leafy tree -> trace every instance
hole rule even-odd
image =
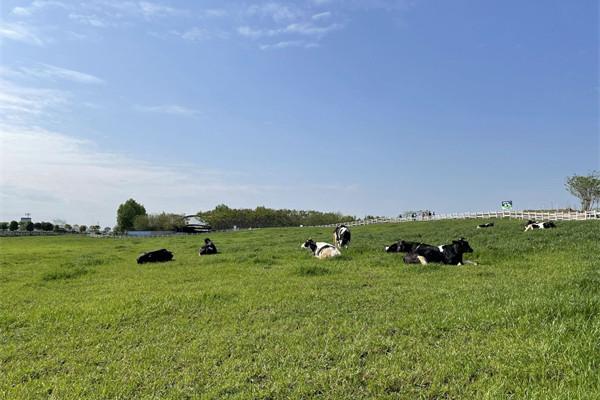
[[[600,202],[600,172],[593,172],[588,175],[574,175],[567,178],[565,185],[567,190],[581,201],[581,205],[582,211],[587,211],[591,210],[595,203]]]
[[[40,230],[42,229],[42,225],[41,222],[38,222],[34,223],[34,229],[36,230]]]
[[[32,232],[34,229],[34,223],[32,223],[31,221],[25,224],[25,229],[30,232]]]
[[[98,225],[91,225],[89,228],[90,232],[95,233],[99,233],[100,231],[100,226]]]
[[[9,227],[9,223],[7,222],[1,222],[0,225],[0,230],[7,230]]]
[[[69,232],[71,232],[73,228],[72,227],[70,224],[65,224],[64,227],[65,230]]]
[[[85,225],[80,225],[79,230],[81,233],[85,233],[87,229],[87,226]]]
[[[119,206],[117,212],[117,224],[120,230],[130,230],[134,229],[134,223],[136,216],[142,215],[146,215],[146,211],[143,205],[139,204],[133,199],[129,199],[124,203]]]
[[[9,225],[9,229],[10,231],[14,231],[18,230],[19,226],[19,223],[17,221],[13,220],[14,221],[11,221]]]
[[[44,231],[53,231],[54,227],[54,225],[52,223],[48,222],[41,222],[41,229]]]

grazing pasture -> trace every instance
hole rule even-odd
[[[478,229],[472,220],[373,225],[352,228],[352,245],[340,257],[321,261],[299,247],[307,239],[330,241],[331,228],[280,228],[209,234],[221,253],[210,257],[197,256],[205,236],[189,236],[140,239],[95,239],[82,236],[0,238],[0,398],[15,399],[200,398],[269,399],[296,398],[392,399],[437,398],[596,398],[600,392],[600,229],[599,221],[559,222],[556,229],[524,232],[522,221],[497,220],[493,229]],[[403,265],[401,253],[387,254],[383,246],[401,239],[443,244],[464,236],[475,252],[464,257],[479,262],[479,266]],[[174,262],[136,265],[136,258],[141,252],[165,247],[174,253]]]

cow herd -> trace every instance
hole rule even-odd
[[[386,253],[405,253],[402,260],[407,264],[418,264],[439,263],[449,265],[477,264],[475,262],[463,259],[463,254],[474,252],[466,239],[460,238],[449,243],[437,246],[419,242],[400,240],[384,247]],[[311,238],[302,243],[301,248],[310,250],[315,258],[324,259],[340,256],[342,248],[347,249],[351,240],[351,233],[349,228],[344,224],[336,226],[333,232],[334,245],[324,242],[316,242]],[[169,261],[173,259],[173,253],[165,249],[160,249],[141,254],[137,259],[138,264]],[[198,252],[200,256],[218,254],[216,245],[207,237]],[[525,232],[534,229],[547,229],[557,227],[552,221],[546,222],[539,222],[528,220],[525,226]],[[494,223],[477,224],[477,229],[494,227]]]

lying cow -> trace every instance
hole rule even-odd
[[[341,252],[334,245],[323,242],[315,242],[311,239],[309,239],[300,247],[303,248],[309,249],[312,251],[314,256],[320,259],[332,258],[333,257],[340,256]]]
[[[137,259],[137,263],[140,264],[152,262],[162,262],[171,261],[173,258],[173,253],[163,248],[158,250],[142,253]]]
[[[433,246],[419,246],[413,251],[404,256],[404,262],[408,264],[417,264],[419,263],[425,265],[431,262],[453,265],[462,265],[466,263],[471,264],[477,264],[471,261],[463,261],[463,253],[472,253],[473,251],[468,242],[462,238],[459,239],[452,241],[452,244],[442,245],[438,246],[437,248]]]
[[[539,223],[535,221],[529,220],[526,225],[525,230],[526,231],[536,229],[543,229],[556,228],[556,225],[551,221],[545,222],[541,222]]]
[[[385,251],[389,253],[406,252],[404,253],[412,252],[418,247],[426,247],[437,248],[434,246],[418,242],[414,242],[408,241],[400,240],[388,246],[385,246]]]
[[[199,252],[200,256],[204,255],[217,254],[217,249],[213,242],[208,238],[207,238],[203,241],[205,242],[204,246],[200,247]]]
[[[495,226],[494,225],[494,223],[484,223],[486,224],[481,224],[477,225],[477,229],[487,228]]]
[[[351,234],[350,230],[346,226],[342,224],[337,226],[333,232],[333,236],[334,242],[337,248],[341,248],[343,247],[347,248],[350,242],[351,238]]]

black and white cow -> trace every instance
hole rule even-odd
[[[171,261],[173,258],[173,253],[164,248],[154,251],[146,252],[138,256],[137,261],[138,264],[141,264],[153,262],[162,262]]]
[[[217,249],[213,242],[208,238],[205,238],[204,242],[205,242],[204,246],[200,247],[199,252],[200,256],[204,255],[217,254]]]
[[[334,242],[337,248],[348,247],[351,239],[351,233],[347,226],[342,224],[337,226],[333,232],[333,236]]]
[[[488,223],[482,224],[477,225],[477,229],[487,228],[495,226],[494,225],[494,223],[490,223],[492,222]]]
[[[473,264],[477,264],[470,261],[463,261],[463,253],[472,253],[473,251],[468,242],[463,238],[460,239],[452,241],[452,244],[442,245],[438,246],[437,248],[433,246],[419,246],[413,251],[404,256],[404,262],[408,264],[417,264],[419,263],[425,265],[430,262],[454,265],[462,265],[466,263]]]
[[[310,249],[313,253],[314,256],[320,259],[332,258],[333,257],[340,256],[341,254],[340,250],[333,245],[323,242],[315,242],[311,239],[308,239],[305,243],[301,245],[301,249],[302,248]]]
[[[424,243],[400,240],[388,246],[385,246],[385,251],[389,253],[406,252],[404,253],[412,252],[418,247],[423,247],[438,248],[435,246],[429,245]]]
[[[529,219],[526,225],[525,230],[526,231],[536,229],[543,229],[556,228],[556,225],[551,221],[538,223],[538,222],[530,220]]]

